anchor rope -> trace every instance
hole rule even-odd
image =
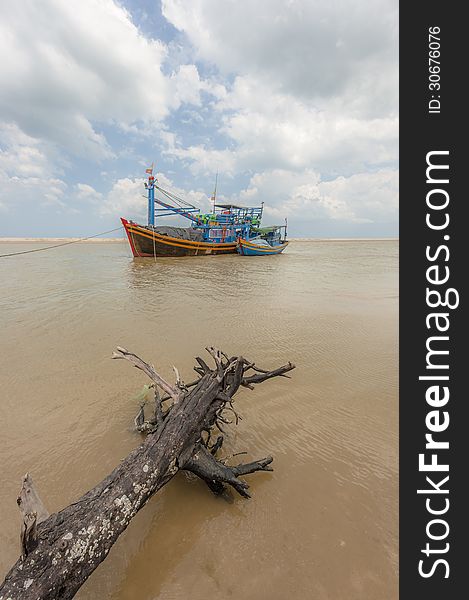
[[[103,232],[90,236],[57,244],[49,246],[38,248],[28,250],[24,251],[9,253],[0,255],[0,258],[3,258],[20,255],[43,251],[47,250],[77,243],[98,237],[106,234],[115,232],[124,228],[121,225],[120,227]]]

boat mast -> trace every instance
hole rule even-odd
[[[218,171],[217,170],[216,175],[214,190],[211,199],[213,203],[213,213],[215,213],[216,196],[217,190]]]
[[[145,171],[149,174],[148,183],[145,184],[148,192],[148,225],[154,227],[155,223],[155,199],[154,195],[155,183],[155,179],[153,175],[153,162],[152,166]]]

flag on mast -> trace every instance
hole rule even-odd
[[[153,171],[153,162],[151,166],[151,167],[146,169],[145,172],[146,173],[152,175]]]

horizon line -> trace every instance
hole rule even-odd
[[[0,237],[0,243],[35,242],[66,241],[81,241],[89,243],[116,242],[124,242],[128,240],[123,237],[107,237],[88,239],[74,236],[66,237],[22,237],[7,236],[3,237]],[[315,237],[290,237],[289,241],[295,241],[299,242],[304,241],[398,241],[400,237]]]

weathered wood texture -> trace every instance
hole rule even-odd
[[[241,356],[229,358],[215,348],[207,348],[215,363],[215,368],[210,368],[204,360],[198,357],[196,370],[200,377],[186,386],[181,380],[176,368],[176,384],[172,385],[164,380],[153,367],[122,347],[112,357],[127,360],[147,374],[153,382],[155,393],[155,403],[152,417],[146,421],[142,406],[135,420],[137,429],[148,434],[143,443],[133,451],[102,481],[78,500],[57,513],[49,516],[35,490],[29,475],[25,476],[18,503],[23,515],[21,538],[22,555],[7,575],[0,587],[0,600],[41,600],[70,599],[108,554],[109,550],[137,512],[144,506],[151,496],[167,483],[180,470],[190,471],[205,481],[213,492],[221,494],[227,483],[244,497],[249,497],[248,485],[240,476],[263,470],[270,470],[271,457],[245,464],[229,466],[214,457],[223,442],[223,435],[218,435],[216,441],[212,444],[212,434],[215,427],[222,432],[230,414],[237,422],[238,416],[233,407],[233,397],[240,386],[250,387],[274,376],[283,376],[295,366],[290,363],[270,372],[261,370]],[[252,368],[257,373],[247,375]],[[161,397],[158,388],[166,394]]]

